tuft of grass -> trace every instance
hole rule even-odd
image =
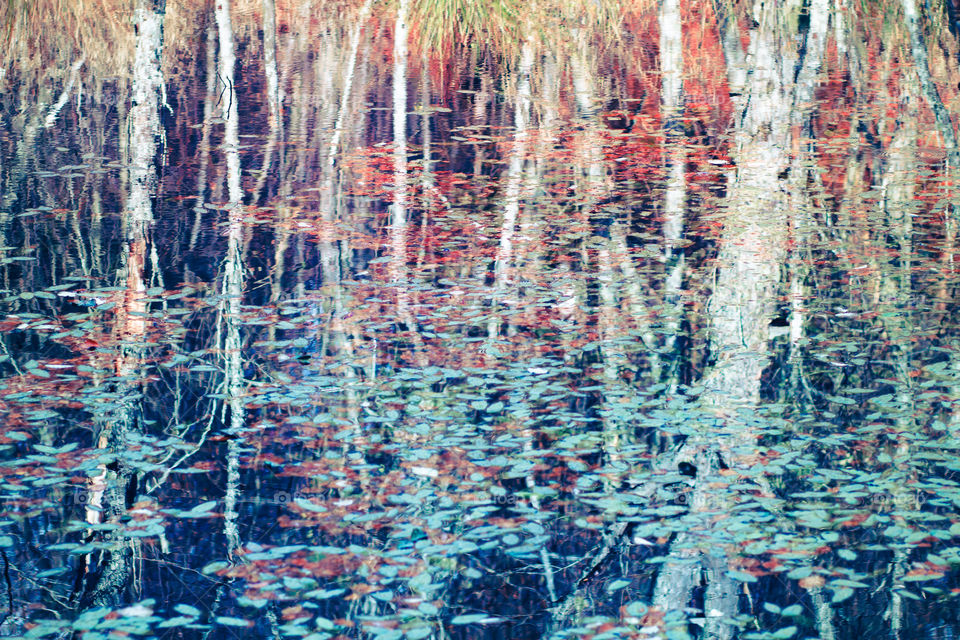
[[[501,57],[510,60],[518,55],[524,37],[523,26],[530,17],[531,4],[520,0],[415,0],[411,5],[411,31],[417,39],[420,46],[443,57],[450,55],[458,48],[465,45],[471,45],[490,48]]]
[[[624,18],[641,7],[655,6],[654,0],[411,0],[411,31],[417,45],[439,58],[449,58],[470,47],[480,48],[500,62],[503,68],[509,69],[519,57],[523,43],[529,43],[537,50],[553,49],[560,59],[566,59],[570,47],[586,41],[606,45],[616,45],[619,41]]]

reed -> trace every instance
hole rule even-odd
[[[3,12],[1,40],[9,44],[1,48],[0,59],[8,82],[20,77],[60,79],[69,73],[71,64],[81,56],[85,57],[85,67],[99,78],[115,77],[128,75],[134,47],[134,35],[131,22],[134,0],[9,0]]]

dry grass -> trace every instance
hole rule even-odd
[[[507,64],[516,59],[524,40],[538,47],[554,46],[569,40],[572,29],[582,29],[589,38],[610,42],[616,41],[619,37],[624,16],[635,10],[637,5],[654,5],[650,0],[412,0],[411,7],[413,36],[419,45],[444,57],[467,45],[480,46]]]
[[[474,0],[414,0],[411,4],[411,31],[419,45],[442,56],[450,55],[458,45],[468,44],[486,46],[496,49],[508,58],[517,56],[523,36],[524,21],[530,17],[531,4],[522,0],[492,0],[481,2]]]
[[[2,64],[7,79],[32,77],[61,78],[69,72],[70,65],[83,55],[86,59],[85,67],[101,78],[127,76],[134,45],[132,22],[134,0],[9,0],[3,12],[2,40],[9,44],[2,48]]]
[[[136,0],[9,0],[1,11],[3,40],[9,43],[0,53],[6,81],[16,78],[62,79],[74,61],[85,55],[84,77],[101,79],[129,76],[135,45],[133,18]],[[607,40],[618,33],[623,16],[641,0],[598,0],[587,2],[576,0],[412,0],[411,5],[412,32],[415,43],[446,56],[465,43],[483,46],[505,62],[515,59],[524,38],[547,45],[569,37],[570,28],[578,27]],[[212,7],[210,1],[167,0],[165,24],[166,60],[195,55]],[[331,23],[349,24],[363,0],[277,0],[278,26],[314,32]],[[262,0],[232,0],[231,7],[238,41],[256,38],[261,19]],[[377,12],[390,14],[390,0],[383,0]]]

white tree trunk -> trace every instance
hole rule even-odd
[[[390,280],[398,286],[398,300],[405,300],[402,283],[406,278],[407,211],[408,201],[408,179],[406,122],[407,116],[408,10],[409,0],[399,0],[394,30],[393,107],[394,177],[394,199],[391,209],[391,226],[390,231],[391,247]],[[397,303],[401,308],[405,303]]]
[[[501,292],[505,290],[510,281],[513,253],[513,243],[520,207],[525,162],[529,137],[530,113],[532,99],[530,77],[533,64],[533,47],[529,41],[525,41],[522,46],[517,81],[517,96],[514,111],[514,139],[505,180],[504,203],[499,246],[496,258],[496,288]]]
[[[333,133],[328,147],[326,163],[332,168],[335,164],[349,107],[349,101],[351,97],[362,30],[369,16],[373,0],[366,0],[357,17],[351,39],[344,81],[339,110]],[[401,53],[406,56],[406,46]],[[395,113],[394,122],[395,129],[397,120]],[[403,67],[405,83],[405,60]],[[399,52],[395,45],[395,56]],[[395,108],[396,106],[396,84],[395,86]],[[403,100],[405,105],[406,98],[404,94]],[[397,65],[394,73],[398,71]]]
[[[769,322],[775,314],[781,267],[785,260],[787,225],[786,196],[778,175],[789,166],[789,152],[796,127],[791,126],[792,114],[811,93],[819,71],[822,48],[817,43],[825,34],[827,3],[821,0],[812,3],[806,57],[796,85],[793,81],[797,60],[799,39],[775,33],[775,25],[789,24],[790,7],[758,2],[754,10],[755,27],[751,33],[749,49],[745,58],[738,54],[731,18],[722,23],[729,27],[724,39],[732,87],[745,78],[743,92],[736,101],[737,117],[733,154],[738,172],[729,186],[714,289],[707,309],[710,317],[710,346],[716,362],[704,378],[700,403],[720,419],[716,428],[708,431],[702,427],[685,441],[677,460],[691,460],[697,468],[697,479],[692,493],[691,512],[707,520],[729,509],[731,497],[718,495],[708,487],[721,459],[728,468],[737,469],[755,445],[756,437],[749,426],[736,418],[739,409],[755,407],[759,402],[761,376],[769,361]],[[682,609],[688,605],[692,585],[698,584],[701,571],[705,570],[708,583],[705,596],[705,638],[727,639],[734,631],[725,620],[736,614],[737,586],[726,573],[727,554],[705,558],[702,566],[686,561],[700,553],[691,540],[679,535],[670,549],[674,561],[665,563],[655,586],[654,603],[662,609]],[[737,66],[741,59],[750,61],[749,70]],[[725,534],[718,529],[714,537],[722,540]]]
[[[674,350],[683,312],[683,305],[680,295],[682,287],[685,263],[683,251],[680,245],[684,233],[686,194],[686,154],[680,116],[683,109],[683,65],[682,30],[679,0],[661,0],[659,16],[660,39],[661,95],[661,109],[665,134],[667,177],[663,203],[664,233],[665,294],[666,320],[664,349],[669,354]]]
[[[268,134],[264,150],[264,156],[259,176],[252,193],[251,202],[256,204],[259,200],[269,174],[273,156],[279,139],[282,133],[282,98],[279,80],[277,60],[276,15],[275,0],[262,0],[263,24],[263,45],[264,71],[267,87],[268,119]]]
[[[224,528],[228,543],[228,554],[232,555],[240,545],[237,523],[237,502],[239,498],[239,458],[241,442],[238,436],[245,423],[244,399],[245,388],[242,369],[242,348],[240,330],[240,315],[243,291],[242,241],[243,237],[241,172],[239,152],[239,123],[237,98],[234,85],[235,71],[235,54],[229,0],[216,0],[216,15],[220,47],[219,75],[227,86],[223,99],[225,124],[223,148],[227,166],[228,205],[227,254],[225,259],[221,309],[223,329],[224,382],[227,401],[225,409],[229,411],[228,429],[235,436],[228,441],[227,462],[227,483],[224,501]]]
[[[214,31],[208,28],[205,37],[205,54],[206,88],[203,110],[202,132],[198,150],[200,155],[197,176],[197,198],[194,209],[194,221],[192,227],[189,245],[190,251],[195,248],[201,229],[203,216],[206,212],[205,204],[207,185],[207,174],[210,161],[210,149],[211,121],[213,116],[217,85],[217,74],[215,70],[216,60],[216,45]]]
[[[128,126],[129,146],[132,151],[128,182],[129,188],[124,214],[125,247],[123,273],[125,288],[117,308],[115,333],[120,347],[114,363],[114,375],[117,380],[112,403],[116,409],[96,416],[102,425],[97,446],[111,453],[118,459],[118,468],[112,471],[102,464],[88,486],[87,523],[96,524],[107,520],[118,523],[126,508],[126,492],[135,472],[122,460],[131,434],[138,429],[137,383],[143,362],[148,307],[144,277],[150,242],[150,228],[153,222],[152,199],[158,182],[155,163],[161,131],[159,112],[163,89],[161,66],[163,35],[163,14],[155,12],[151,0],[138,0],[135,11],[137,35]],[[98,579],[81,598],[81,605],[115,606],[121,603],[130,579],[136,543],[116,533],[109,533],[104,537],[112,543],[105,556]]]

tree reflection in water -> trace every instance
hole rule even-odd
[[[40,0],[5,9],[0,150],[0,416],[0,634],[11,637],[534,638],[953,638],[958,632],[960,365],[955,265],[958,49],[952,3],[878,2],[712,3],[701,0],[558,2],[243,0],[166,4],[161,0],[103,0],[79,5]]]

